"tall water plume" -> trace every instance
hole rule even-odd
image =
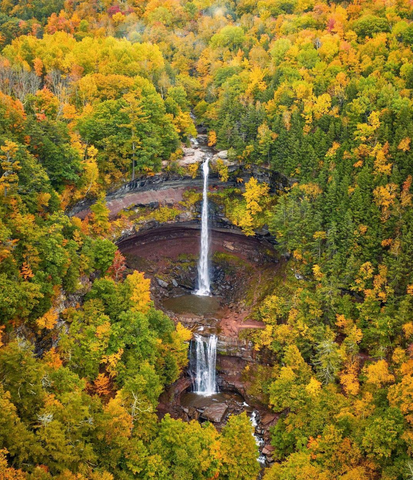
[[[202,206],[201,229],[201,243],[200,256],[198,266],[198,288],[195,293],[196,295],[203,296],[210,296],[209,256],[209,236],[208,213],[208,186],[209,164],[209,157],[207,157],[202,166],[204,179],[203,186],[203,201]]]

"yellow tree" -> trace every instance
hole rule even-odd
[[[262,201],[267,195],[269,191],[269,186],[265,183],[259,184],[257,180],[252,176],[251,179],[246,183],[246,187],[245,192],[243,195],[245,199],[247,204],[247,208],[248,212],[252,215],[262,211]]]
[[[7,460],[6,456],[8,452],[7,449],[2,449],[0,452],[0,478],[3,480],[27,480],[27,475],[22,470],[18,470],[11,467],[8,467]]]
[[[389,371],[389,366],[386,360],[382,359],[372,364],[365,368],[365,372],[367,376],[366,382],[375,386],[376,387],[380,388],[383,384],[390,383],[394,382],[395,377]]]
[[[91,208],[92,213],[91,218],[91,222],[93,226],[93,230],[95,234],[100,235],[104,235],[109,233],[111,226],[109,220],[109,210],[106,205],[106,201],[105,194],[101,193],[97,201]]]
[[[135,271],[127,277],[126,281],[129,285],[131,290],[131,294],[130,299],[132,304],[131,310],[135,312],[140,312],[145,313],[149,310],[151,305],[150,292],[150,279],[146,279],[143,273]]]

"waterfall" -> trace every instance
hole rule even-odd
[[[202,220],[201,227],[201,243],[200,256],[198,266],[198,289],[194,294],[201,296],[209,296],[210,294],[209,260],[209,241],[208,218],[208,186],[209,164],[209,157],[207,157],[202,166],[204,179],[203,186]]]
[[[212,335],[209,337],[203,337],[195,333],[194,340],[191,344],[191,370],[193,374],[194,388],[194,392],[201,395],[208,396],[217,393],[216,382],[216,365],[217,343],[217,335]]]

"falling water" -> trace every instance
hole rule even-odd
[[[216,365],[217,343],[217,335],[212,335],[209,337],[202,337],[201,335],[195,334],[194,341],[191,345],[191,369],[193,373],[194,387],[194,392],[201,395],[208,396],[217,393],[216,380]]]
[[[265,443],[263,437],[257,434],[257,429],[259,425],[258,418],[259,420],[259,416],[258,411],[254,410],[251,415],[250,420],[252,427],[253,425],[254,431],[253,436],[255,440],[257,447],[261,450]],[[266,456],[261,453],[259,453],[257,460],[261,465],[265,465],[266,463]]]
[[[207,157],[202,166],[204,179],[203,188],[202,218],[201,229],[201,245],[200,256],[198,266],[198,289],[194,294],[201,296],[209,296],[210,294],[209,260],[209,241],[208,218],[208,186],[209,164],[209,157]]]

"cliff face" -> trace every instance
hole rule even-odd
[[[173,205],[183,200],[184,192],[189,189],[201,189],[203,182],[200,172],[194,179],[185,174],[163,172],[150,177],[144,176],[131,181],[108,193],[106,197],[107,204],[112,218],[119,214],[123,210],[135,206],[146,206],[158,203],[160,204]],[[246,183],[253,176],[260,182],[269,183],[272,193],[283,191],[292,183],[287,177],[264,168],[255,166],[247,169],[243,164],[228,167],[229,175],[228,181],[221,182],[217,173],[212,171],[210,175],[210,188],[240,187],[240,183]],[[81,201],[71,208],[68,215],[83,218],[90,212],[90,206],[94,203],[93,199]]]
[[[152,278],[153,292],[156,299],[181,295],[192,291],[196,288],[197,274],[197,263],[200,241],[200,226],[197,220],[186,222],[175,222],[167,224],[151,224],[119,241],[118,245],[130,268],[144,271]],[[238,229],[228,224],[212,227],[210,248],[212,262],[211,266],[212,286],[213,295],[224,298],[225,306],[230,307],[239,302],[252,302],[259,294],[260,286],[253,287],[268,271],[276,269],[279,262],[269,235],[258,237],[247,237]]]

